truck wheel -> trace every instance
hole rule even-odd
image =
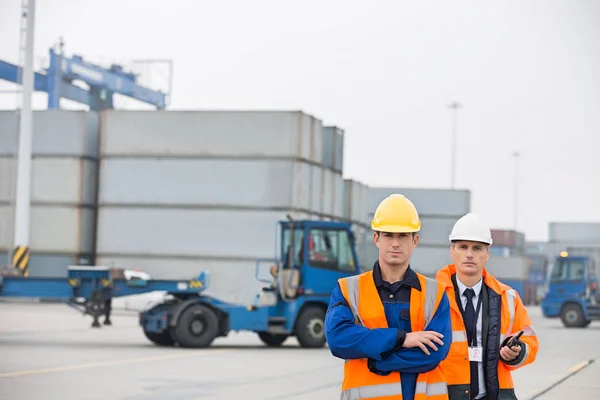
[[[315,307],[308,307],[302,311],[297,320],[295,330],[295,334],[301,346],[305,348],[319,348],[324,346],[326,342],[324,325],[325,313],[321,308]]]
[[[582,310],[580,304],[566,304],[561,311],[560,317],[562,322],[564,326],[569,327],[584,327],[590,324],[588,322],[585,318]]]
[[[162,332],[164,333],[152,332],[144,331],[145,336],[151,341],[156,344],[160,346],[171,346],[175,344],[175,342],[168,331]]]
[[[219,319],[212,309],[205,305],[200,304],[196,304],[185,309],[178,320],[173,333],[176,340],[182,347],[199,348],[208,347],[218,335],[219,329]]]
[[[266,344],[267,346],[272,347],[278,347],[282,345],[288,337],[288,335],[286,334],[275,334],[267,332],[258,332],[258,335],[262,342]]]

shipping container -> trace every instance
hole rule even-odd
[[[323,128],[320,120],[301,112],[248,111],[128,111],[109,110],[102,113],[101,122],[102,157],[109,156],[234,157],[278,157],[308,160],[320,165],[323,157]]]
[[[344,131],[334,126],[323,127],[323,158],[322,162],[324,167],[332,169],[339,173],[343,173],[343,157],[344,135]]]
[[[513,256],[507,257],[492,255],[491,254],[485,267],[490,273],[500,280],[504,279],[524,281],[527,280],[529,267],[529,259],[525,256]]]
[[[291,208],[312,213],[321,213],[340,218],[343,214],[343,177],[330,170],[303,162],[288,160],[258,159],[165,159],[156,157],[152,158],[108,158],[102,160],[101,165],[99,196],[99,205],[152,205],[194,207],[227,207],[269,209]]]
[[[405,195],[408,199],[412,201],[421,216],[450,216],[458,218],[470,212],[470,191],[466,190],[430,189],[426,188],[422,189],[410,188],[390,188],[370,187],[368,194],[368,207],[369,217],[371,218],[380,202],[391,194],[397,193]]]
[[[600,243],[600,222],[581,223],[555,222],[551,222],[549,225],[549,238],[550,242],[581,243]]]
[[[321,166],[311,164],[307,167],[310,172],[310,180],[311,184],[310,193],[310,210],[316,210],[320,213],[322,213],[324,209],[324,205],[325,201],[324,192],[323,167]]]
[[[344,192],[343,201],[344,209],[343,216],[344,218],[357,223],[364,224],[370,227],[370,219],[368,219],[367,204],[368,187],[362,183],[352,180],[344,180]]]
[[[492,229],[491,231],[492,235],[493,245],[495,246],[512,247],[522,252],[525,248],[525,237],[524,233],[512,230]]]
[[[81,111],[53,110],[33,111],[32,126],[32,155],[71,156],[97,158],[99,149],[98,126],[99,118],[97,112]],[[0,155],[6,156],[16,155],[18,146],[18,113],[14,111],[0,111]]]
[[[201,209],[115,206],[99,208],[97,238],[97,253],[103,256],[112,255],[171,256],[193,257],[201,255],[214,257],[247,258],[274,256],[276,235],[276,223],[280,220],[285,220],[288,213],[297,219],[311,218],[309,214],[293,212],[289,210],[272,211],[212,208]]]
[[[74,254],[93,253],[94,243],[95,212],[93,208],[81,206],[59,205],[43,205],[34,203],[31,207],[30,252]],[[14,205],[0,204],[0,251],[12,249],[14,242]],[[118,232],[113,232],[113,235],[118,235]]]
[[[423,274],[430,277],[435,277],[435,275],[440,269],[453,262],[450,256],[450,246],[434,246],[418,245],[415,249],[411,258],[410,264],[412,269],[419,273]]]
[[[421,222],[420,239],[419,243],[423,245],[444,246],[449,247],[450,243],[449,236],[455,223],[456,223],[457,217],[432,217],[425,215],[421,215],[420,218]]]
[[[32,164],[32,174],[31,201],[37,203],[46,203],[70,205],[95,205],[97,184],[97,162],[86,158],[69,156],[65,157],[45,156],[33,157]],[[16,161],[14,157],[0,156],[0,203],[13,203],[16,186]]]
[[[378,258],[378,250],[374,243],[373,235],[373,231],[361,224],[353,224],[352,227],[355,237],[355,247],[360,267],[362,271],[370,270],[375,262]]]
[[[321,190],[323,194],[322,201],[322,213],[335,218],[343,218],[344,214],[344,180],[341,174],[335,172],[329,169],[322,168],[322,173]]]
[[[310,209],[312,190],[319,190],[311,186],[311,164],[290,160],[248,159],[166,159],[156,158],[108,158],[101,161],[100,190],[100,204],[217,205],[261,208],[276,207]],[[317,207],[310,211],[319,211]]]

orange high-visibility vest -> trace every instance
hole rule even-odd
[[[399,372],[393,372],[385,376],[380,376],[369,371],[367,359],[352,359],[345,362],[341,399],[346,400],[362,399],[401,400],[402,396],[401,376]],[[355,322],[370,329],[381,328],[388,328],[387,321],[383,305],[373,279],[372,271],[367,271],[362,274],[340,279],[339,282],[342,293],[349,305],[355,318]],[[423,331],[433,317],[443,296],[445,287],[434,280],[417,273],[418,278],[421,285],[421,291],[411,287],[410,302],[410,309],[411,331]],[[431,371],[418,375],[416,387],[415,400],[448,400],[446,383],[439,367]]]
[[[497,280],[483,268],[483,279],[486,286],[501,296],[500,346],[506,337],[514,335],[523,329],[524,333],[520,339],[525,345],[526,355],[518,365],[507,365],[499,359],[498,364],[498,387],[501,392],[499,399],[505,398],[502,393],[503,390],[514,391],[514,385],[510,371],[531,363],[535,360],[538,349],[538,341],[529,316],[515,290]],[[453,264],[445,267],[436,274],[436,279],[446,286],[446,291],[450,304],[453,335],[449,353],[446,359],[440,365],[446,379],[451,400],[458,399],[469,400],[470,378],[470,363],[468,355],[468,349],[467,334],[460,310],[457,303],[451,276],[456,273],[456,268]],[[494,327],[490,326],[489,336]],[[484,353],[488,350],[483,348]]]

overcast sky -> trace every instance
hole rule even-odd
[[[76,53],[93,62],[126,62],[143,58],[165,58],[174,60],[173,109],[299,109],[346,130],[344,175],[372,186],[425,187],[450,187],[451,113],[446,105],[455,99],[464,105],[458,116],[457,187],[472,192],[472,210],[485,216],[497,228],[513,228],[514,163],[512,152],[520,151],[519,172],[518,229],[525,232],[528,240],[546,240],[548,221],[600,221],[600,0],[472,1],[341,1],[154,0],[37,0],[35,39],[36,66],[46,66],[48,50],[63,35],[67,56]],[[18,61],[19,11],[21,0],[0,0],[0,60]],[[156,68],[145,71],[152,85],[164,86],[166,81]],[[15,95],[1,94],[0,107],[15,108]],[[37,109],[46,108],[46,95],[36,94],[34,102]],[[147,108],[129,101],[118,104],[130,108]],[[13,87],[0,83],[0,90]]]

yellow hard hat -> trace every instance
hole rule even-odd
[[[421,224],[418,213],[413,203],[402,194],[392,194],[382,201],[376,209],[372,223],[372,227],[373,231],[396,233],[418,232],[421,228]]]

